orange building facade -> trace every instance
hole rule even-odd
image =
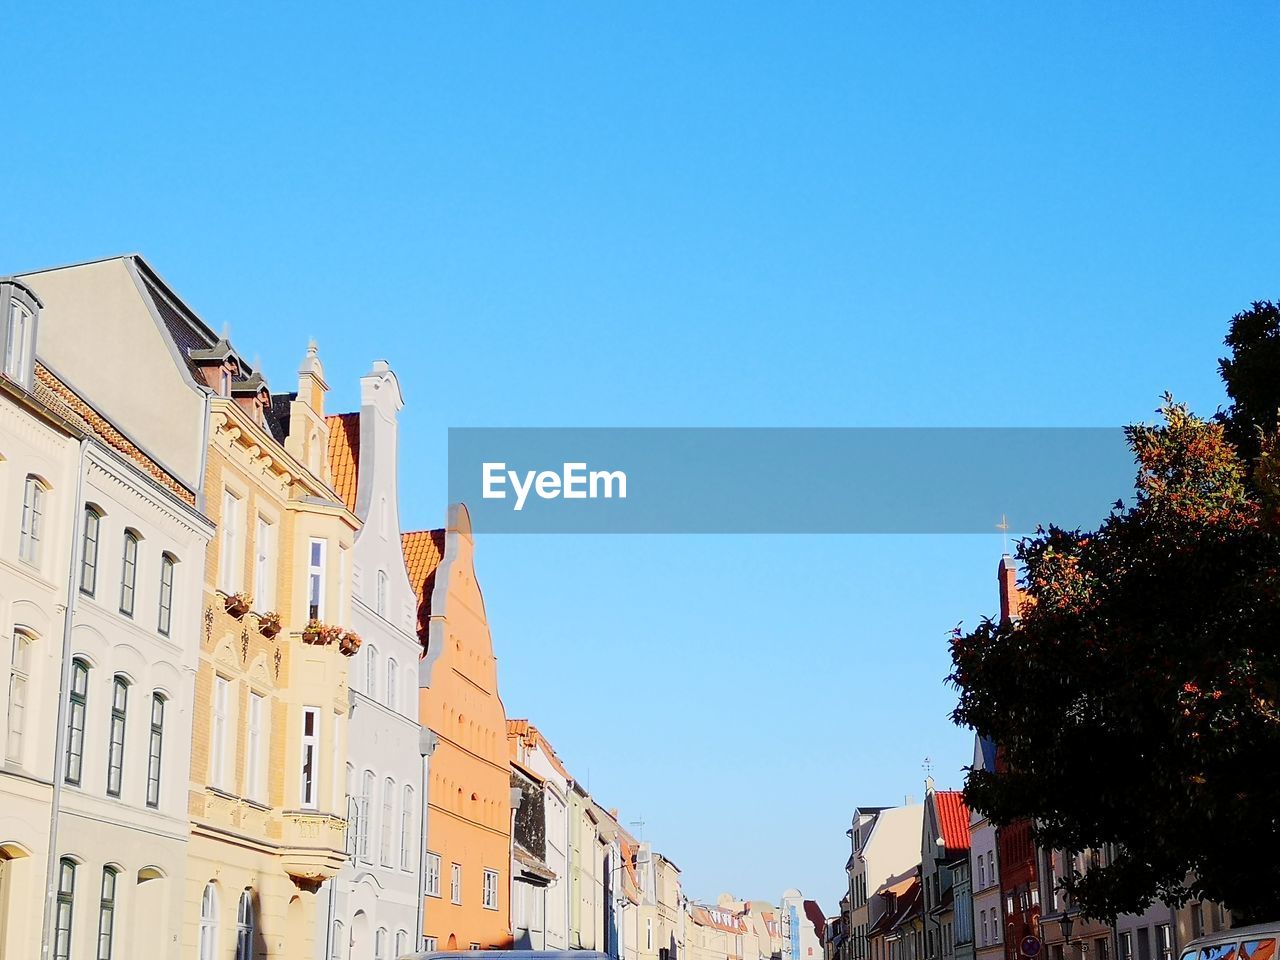
[[[505,710],[498,692],[497,667],[483,600],[474,570],[474,543],[467,508],[459,504],[451,505],[447,529],[403,534],[403,547],[410,579],[418,598],[418,628],[424,651],[419,673],[420,723],[436,735],[436,747],[430,761],[427,820],[427,861],[423,868],[425,897],[423,929],[428,949],[508,948],[512,942],[510,922],[511,786]]]

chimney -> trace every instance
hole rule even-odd
[[[329,386],[324,378],[323,367],[318,358],[318,347],[313,339],[309,344],[307,351],[298,371],[299,377],[298,400],[306,404],[320,417],[324,417],[324,398]]]
[[[1004,623],[1019,618],[1022,600],[1021,593],[1017,581],[1017,570],[1016,565],[1012,558],[1006,554],[1001,559],[998,571],[998,578],[1000,594],[1000,621]]]

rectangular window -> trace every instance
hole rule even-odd
[[[172,605],[174,570],[174,560],[166,554],[161,559],[161,574],[159,598],[158,625],[158,632],[166,637],[170,634],[172,615]]]
[[[360,859],[366,862],[370,862],[370,844],[369,833],[373,796],[375,789],[375,778],[371,771],[366,770],[363,774],[362,781],[362,793],[359,799],[359,824],[357,834],[357,848]]]
[[[412,820],[414,813],[414,793],[412,787],[404,786],[400,819],[400,869],[405,870],[410,870],[412,850]]]
[[[17,629],[13,631],[12,639],[7,726],[6,758],[17,763],[22,763],[31,656],[32,639]]]
[[[424,950],[427,952],[437,952],[437,938],[433,937],[424,937]]]
[[[319,743],[320,733],[320,716],[318,708],[304,706],[302,716],[300,805],[306,809],[315,809],[317,805]]]
[[[128,616],[132,617],[134,610],[137,564],[138,538],[131,531],[126,531],[124,538],[121,581],[120,612]]]
[[[148,756],[148,764],[146,802],[147,806],[154,808],[159,806],[161,763],[163,740],[163,726],[165,699],[162,694],[153,694]]]
[[[122,787],[128,683],[122,677],[116,677],[113,682],[113,694],[110,719],[107,788],[107,795],[114,797],[120,797]]]
[[[1151,953],[1150,929],[1146,927],[1142,927],[1137,932],[1137,940],[1138,956],[1139,960],[1152,960]]]
[[[493,910],[498,910],[498,887],[499,875],[497,871],[485,868],[483,878],[483,908]]]
[[[1120,960],[1133,960],[1133,942],[1132,933],[1127,931],[1119,934],[1119,954]]]
[[[461,864],[453,863],[451,867],[451,902],[455,904],[461,904]]]
[[[224,593],[233,594],[240,591],[243,562],[242,549],[240,543],[240,531],[242,522],[241,507],[241,499],[229,489],[224,489],[220,529],[221,536],[219,574],[219,587]]]
[[[78,786],[81,780],[87,699],[88,668],[83,660],[74,660],[73,665],[69,704],[67,750],[65,779],[67,783]]]
[[[254,603],[255,609],[261,612],[274,611],[275,601],[274,591],[275,575],[275,529],[273,524],[263,516],[258,516],[255,540]]]
[[[1160,960],[1172,960],[1174,951],[1171,927],[1169,924],[1160,924],[1156,926],[1156,941],[1159,954]]]
[[[42,535],[45,490],[39,480],[29,475],[25,480],[23,509],[20,533],[19,556],[22,561],[33,566],[39,566],[40,546]]]
[[[1096,960],[1109,960],[1110,954],[1110,937],[1100,937],[1095,942],[1095,956]]]
[[[5,372],[11,379],[26,384],[26,364],[25,360],[27,340],[27,330],[31,315],[27,309],[15,300],[10,300],[10,320],[7,333],[4,366]]]
[[[217,789],[228,789],[228,775],[226,759],[229,698],[230,682],[221,676],[215,676],[214,683],[210,754],[210,784]]]
[[[321,539],[311,539],[309,545],[308,562],[308,617],[312,620],[324,620],[325,581],[325,562],[327,542]]]
[[[383,784],[381,817],[380,852],[380,861],[383,866],[392,866],[392,837],[395,824],[394,819],[394,782],[388,777]]]
[[[264,747],[267,736],[267,707],[265,697],[251,691],[248,700],[248,724],[246,748],[245,790],[247,798],[261,802],[265,801],[264,781],[265,783],[264,768],[265,764]]]
[[[652,951],[653,947],[653,931],[652,918],[646,918],[646,951]]]
[[[424,869],[424,892],[426,896],[441,897],[441,869],[442,863],[440,855],[428,852],[426,856],[426,863]]]
[[[985,888],[986,883],[986,878],[985,861],[984,856],[980,854],[977,859],[977,866],[979,889]]]
[[[93,597],[96,590],[96,581],[100,527],[101,518],[97,511],[88,506],[84,513],[84,529],[83,533],[80,586],[81,592]]]

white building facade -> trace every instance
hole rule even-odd
[[[5,387],[18,385],[80,437],[72,462],[72,474],[58,480],[52,462],[43,473],[34,461],[3,495],[19,497],[15,557],[27,578],[0,586],[15,599],[10,614],[6,768],[32,775],[11,798],[9,777],[0,786],[0,810],[22,813],[35,790],[45,797],[37,819],[53,857],[29,856],[30,863],[0,866],[0,908],[0,954],[46,956],[59,960],[74,958],[176,957],[188,834],[187,804],[192,687],[199,640],[200,584],[212,526],[197,507],[198,491],[181,482],[92,405],[98,381],[69,382],[46,364],[34,332],[39,313],[30,316],[31,342],[19,350],[9,337],[9,357],[21,352],[23,369],[9,369]],[[28,460],[19,438],[35,439],[31,426],[8,421],[1,434],[6,462]],[[39,859],[45,869],[32,888],[49,891],[38,909],[15,911]],[[54,311],[62,327],[93,324],[93,315]],[[3,300],[9,306],[21,305],[13,282]],[[6,318],[6,334],[20,328],[11,309]],[[36,601],[30,587],[40,580],[44,600]],[[41,306],[30,291],[27,306]]]
[[[415,626],[415,597],[405,569],[398,515],[398,414],[404,403],[397,379],[385,361],[378,361],[362,380],[360,413],[330,417],[330,450],[335,489],[364,524],[353,545],[351,620],[363,643],[350,663],[349,692],[351,707],[346,770],[349,861],[324,892],[317,942],[325,944],[324,957],[339,960],[382,960],[420,949],[425,759],[418,719],[418,664],[420,649]]]
[[[977,960],[1000,960],[1004,957],[1003,936],[1003,908],[997,854],[996,826],[980,811],[972,810],[970,814],[970,874],[972,885],[974,944]],[[973,769],[995,772],[996,744],[976,735]]]
[[[569,950],[571,886],[568,868],[570,820],[569,793],[572,779],[552,747],[537,728],[526,721],[508,721],[509,740],[512,747],[512,760],[540,779],[545,823],[545,867],[555,876],[536,890],[532,884],[513,883],[512,908],[513,934],[519,944],[521,931],[526,931],[526,938],[532,949]],[[521,865],[513,861],[513,878],[517,878]]]

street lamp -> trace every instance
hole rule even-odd
[[[1069,947],[1071,939],[1071,934],[1074,922],[1072,916],[1064,910],[1059,920],[1060,928],[1064,938],[1064,943]]]

